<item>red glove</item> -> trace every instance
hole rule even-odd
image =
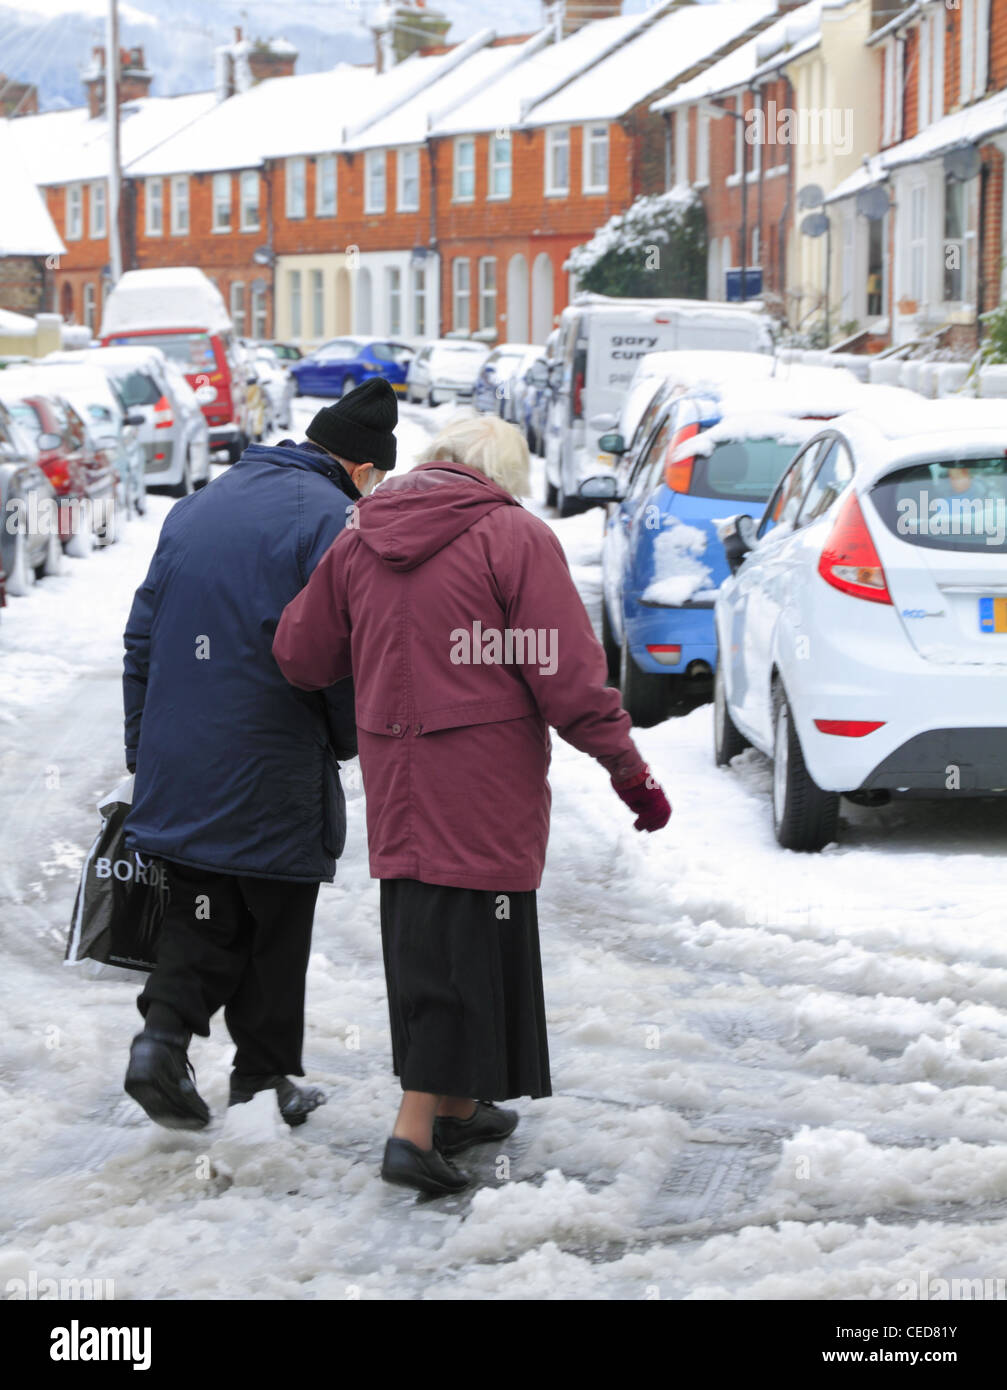
[[[617,783],[613,780],[612,785],[621,799],[637,816],[634,826],[635,830],[652,832],[663,828],[669,821],[672,810],[663,790],[650,773],[650,768],[646,768],[629,782]]]

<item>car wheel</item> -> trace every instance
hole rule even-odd
[[[718,766],[725,766],[736,756],[750,746],[748,741],[736,727],[727,708],[725,684],[722,672],[722,660],[718,657],[714,681],[713,711],[714,717],[714,751],[715,761]]]
[[[347,396],[356,386],[356,381],[349,375],[345,375],[341,381],[339,395],[340,398]]]
[[[183,464],[182,475],[179,481],[169,489],[169,495],[174,498],[182,498],[188,496],[194,491],[194,487],[192,475],[191,458],[187,449]],[[232,462],[237,461],[232,458]]]
[[[233,465],[238,462],[250,442],[244,433],[240,433],[236,439],[228,446],[228,463]]]
[[[45,559],[35,572],[38,578],[53,577],[62,574],[64,565],[62,547],[54,519],[53,530],[49,537]]]
[[[90,506],[82,506],[77,510],[78,526],[71,536],[65,547],[65,553],[74,558],[85,558],[90,554],[94,547],[95,540]]]
[[[556,491],[557,495],[556,504],[561,518],[568,518],[581,512],[582,508],[581,500],[577,496],[571,497],[567,494],[561,477],[560,483]]]
[[[102,499],[103,505],[108,507],[104,523],[99,530],[94,531],[100,546],[108,546],[115,543],[118,537],[118,519],[122,502],[118,488],[116,494],[110,499]]]
[[[546,474],[545,485],[545,506],[556,508],[558,499],[558,489],[551,483]]]
[[[669,677],[640,670],[633,659],[625,637],[620,648],[619,683],[624,707],[635,727],[650,727],[659,723],[667,717],[671,703],[671,686]]]
[[[607,601],[603,592],[601,598],[601,624],[602,644],[606,659],[609,684],[617,684],[620,676],[620,644],[616,638],[610,621]]]
[[[36,580],[36,572],[29,563],[28,556],[27,538],[20,528],[15,531],[12,563],[7,577],[6,586],[8,594],[15,596],[24,596],[29,592]]]
[[[819,851],[835,838],[838,823],[839,793],[825,791],[818,787],[809,774],[786,696],[780,684],[774,694],[773,821],[777,840],[783,848],[805,852]]]

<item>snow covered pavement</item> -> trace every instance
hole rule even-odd
[[[276,1124],[268,1097],[224,1119],[230,1048],[222,1022],[191,1050],[202,1090],[218,1118],[203,1135],[156,1130],[120,1090],[130,1037],[136,1029],[135,984],[65,969],[61,961],[78,866],[95,830],[94,800],[121,776],[120,652],[123,621],[170,502],[154,498],[148,517],[127,527],[121,541],[9,605],[0,624],[0,766],[2,777],[0,1118],[6,1155],[0,1189],[0,1283],[29,1276],[114,1279],[116,1297],[609,1298],[898,1298],[922,1277],[1003,1279],[1007,1188],[1007,947],[1001,909],[1007,808],[976,803],[845,810],[841,844],[812,859],[779,851],[771,834],[768,765],[749,751],[728,771],[713,767],[709,705],[637,736],[676,807],[668,830],[641,838],[597,765],[555,740],[553,838],[539,905],[555,1096],[520,1106],[523,1121],[511,1142],[465,1161],[483,1185],[461,1198],[424,1203],[381,1184],[376,1170],[399,1095],[391,1073],[375,886],[367,875],[361,786],[350,769],[348,846],[335,885],[322,888],[309,978],[306,1068],[330,1099],[296,1134]],[[597,512],[554,524],[590,610],[597,615],[601,519]],[[443,413],[404,407],[399,447],[413,454]]]

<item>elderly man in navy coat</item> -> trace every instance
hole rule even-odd
[[[155,968],[137,1002],[146,1027],[133,1041],[124,1087],[154,1121],[170,1128],[198,1129],[209,1123],[209,1111],[195,1085],[187,1052],[192,1033],[208,1036],[211,1017],[221,1006],[236,1049],[229,1102],[245,1102],[260,1090],[275,1089],[281,1114],[289,1124],[300,1124],[324,1096],[288,1080],[302,1069],[305,980],[318,885],[332,880],[345,837],[345,808],[338,763],[357,754],[351,683],[312,694],[296,690],[283,678],[270,651],[279,618],[343,528],[356,501],[395,463],[397,403],[389,384],[374,379],[316,414],[304,442],[250,447],[227,473],[173,507],[164,524],[150,569],[135,598],[125,634],[124,692],[126,761],[136,780],[126,835],[131,848],[164,860],[170,896]]]

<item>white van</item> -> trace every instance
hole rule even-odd
[[[701,300],[618,299],[583,293],[561,314],[557,355],[545,440],[546,501],[566,517],[581,508],[577,490],[584,478],[613,463],[612,456],[598,453],[598,437],[613,427],[640,359],[650,352],[689,349],[716,349],[772,353],[773,346],[768,319],[761,304],[751,302],[742,307]]]

